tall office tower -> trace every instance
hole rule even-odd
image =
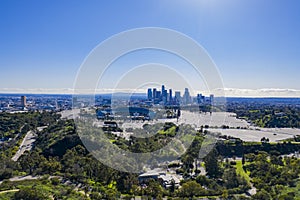
[[[26,107],[26,96],[21,96],[21,105],[22,107]]]
[[[157,92],[156,88],[153,88],[153,94],[152,92],[153,98],[154,99],[158,98],[156,96],[156,92]]]
[[[161,92],[163,93],[165,89],[165,87],[166,86],[162,85]]]
[[[148,94],[147,92],[148,100],[150,100],[151,102],[152,98],[152,89],[150,88],[148,88]]]
[[[156,91],[156,99],[161,100],[161,91]]]
[[[183,103],[185,104],[189,104],[191,101],[191,99],[188,88],[185,88],[185,91],[183,97]]]
[[[171,103],[173,99],[172,94],[172,89],[169,89],[169,100]]]
[[[167,101],[167,90],[166,90],[164,85],[162,85],[161,94],[161,99],[163,102],[164,103],[168,102]]]
[[[206,97],[201,94],[197,94],[197,103],[199,104],[204,103],[205,99],[205,98]]]
[[[201,94],[197,94],[197,103],[200,104],[201,104]]]
[[[167,102],[168,98],[168,94],[167,90],[164,90],[162,96],[164,100],[164,102]]]
[[[176,103],[180,103],[181,101],[181,93],[179,91],[175,91],[175,99]]]
[[[161,101],[162,99],[163,104],[166,104],[168,100],[167,98],[167,94],[166,89],[162,94]]]

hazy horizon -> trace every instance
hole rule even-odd
[[[225,97],[240,97],[261,98],[259,97],[268,98],[300,98],[300,90],[286,89],[278,89],[274,88],[266,89],[268,88],[254,90],[252,89],[246,89],[228,88],[224,88],[225,93]],[[61,95],[71,95],[76,94],[72,88],[56,89],[20,89],[22,88],[16,89],[11,89],[5,88],[7,89],[0,89],[0,94],[45,94],[56,95],[54,94]],[[130,93],[145,94],[146,96],[147,91],[142,89],[138,90],[131,89],[125,90],[121,90],[107,89],[106,91],[92,90],[87,91],[85,94],[97,94],[101,95],[101,94],[124,93]],[[196,93],[200,93],[207,96],[213,93],[217,97],[224,97],[224,95],[219,95],[217,91],[210,91],[212,92],[204,91],[195,91]],[[179,90],[182,94],[183,90]],[[197,96],[194,93],[193,96]]]

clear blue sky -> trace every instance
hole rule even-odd
[[[29,0],[0,0],[0,65],[1,69],[0,80],[0,88],[72,88],[77,71],[84,59],[93,48],[101,42],[112,35],[128,29],[150,26],[169,28],[179,31],[193,38],[205,48],[218,66],[224,81],[225,87],[232,88],[256,89],[263,88],[283,88],[300,89],[300,1],[296,0],[219,0],[142,0],[110,0],[104,1],[96,0],[82,1],[74,0],[51,1]]]

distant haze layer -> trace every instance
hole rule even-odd
[[[291,97],[300,98],[300,90],[292,89],[264,88],[266,89],[248,89],[228,88],[222,89],[216,89],[212,91],[194,91],[194,93],[201,93],[205,95],[213,94],[216,96],[220,96],[221,92],[219,91],[224,90],[227,97]],[[55,89],[35,88],[31,89],[15,88],[0,88],[0,93],[9,93],[32,94],[73,94],[75,89],[69,88]],[[132,93],[145,93],[146,95],[146,90],[142,89],[121,89],[123,90],[117,89],[108,89],[94,90],[86,90],[86,94],[104,94],[117,92]]]

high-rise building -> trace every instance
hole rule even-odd
[[[169,100],[171,103],[173,99],[172,94],[172,89],[169,89]]]
[[[204,96],[201,94],[197,94],[197,103],[200,104],[204,103],[205,101],[205,96]]]
[[[152,91],[152,89],[150,88],[148,88],[148,94],[147,92],[148,100],[150,100],[151,101],[153,96]]]
[[[158,98],[156,96],[156,92],[157,92],[156,88],[153,88],[153,92],[152,96],[153,94],[153,99],[154,99]]]
[[[163,85],[162,84],[161,92],[163,93],[165,90],[165,86]]]
[[[191,99],[188,88],[185,88],[185,91],[183,97],[183,104],[189,104],[191,101]]]
[[[156,91],[156,99],[161,100],[161,95],[162,97],[161,92],[161,91]]]
[[[161,99],[165,105],[166,101],[167,102],[168,95],[167,90],[166,90],[164,85],[162,85],[161,95]]]
[[[181,95],[180,91],[175,91],[175,99],[176,103],[180,103],[181,101]]]
[[[26,107],[27,106],[26,103],[26,96],[21,96],[21,105],[22,107]]]

